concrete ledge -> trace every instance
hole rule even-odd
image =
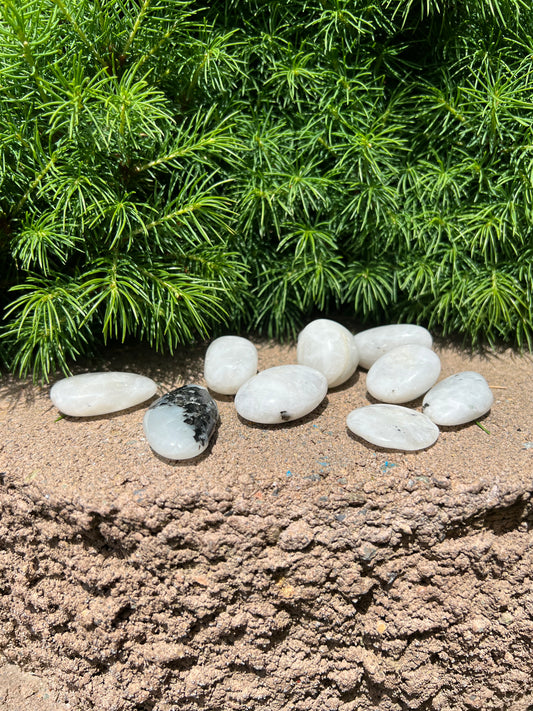
[[[368,402],[361,371],[346,386],[333,391],[315,414],[286,426],[253,427],[238,419],[230,398],[220,398],[221,428],[209,454],[190,464],[171,464],[152,455],[141,432],[143,408],[85,421],[58,418],[45,390],[9,379],[3,380],[0,403],[0,470],[4,473],[0,490],[0,649],[9,661],[47,676],[73,708],[130,711],[281,709],[354,711],[419,709],[528,711],[533,703],[533,509],[533,447],[532,361],[509,352],[476,356],[442,346],[443,377],[464,369],[479,370],[495,388],[495,405],[482,424],[444,429],[434,448],[414,454],[376,450],[348,434],[344,422],[348,411]],[[156,378],[163,391],[187,382],[201,382],[202,351],[184,352],[170,360],[134,348],[111,354],[107,363],[87,364],[88,369],[130,369]],[[260,368],[294,360],[293,348],[260,343]]]

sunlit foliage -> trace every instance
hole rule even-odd
[[[358,0],[228,0],[206,4],[182,0],[6,0],[0,4],[0,306],[2,310],[1,359],[12,370],[47,377],[99,343],[135,337],[163,350],[229,330],[254,330],[277,336],[292,335],[312,313],[344,310],[362,321],[411,320],[470,340],[532,345],[533,109],[533,14],[524,0],[384,0],[378,3]]]

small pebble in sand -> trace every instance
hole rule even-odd
[[[432,336],[428,330],[415,324],[391,324],[368,329],[358,333],[353,337],[359,352],[359,366],[368,369],[379,358],[390,350],[402,345],[415,344],[424,346],[428,348],[432,348]]]
[[[385,448],[409,451],[424,449],[434,444],[439,435],[439,429],[430,419],[420,412],[402,406],[387,404],[376,404],[356,409],[349,413],[346,423],[348,428],[355,434],[377,446]]]
[[[146,437],[152,449],[162,457],[175,460],[189,459],[197,456],[206,450],[218,422],[218,408],[206,388],[194,384],[181,387],[168,393],[153,403],[144,415],[143,426]]]
[[[317,319],[308,324],[299,334],[297,345],[297,363],[314,368],[326,376],[329,387],[335,387],[343,383],[350,378],[357,368],[359,358],[357,348],[351,332],[339,323],[328,319]]]
[[[326,377],[317,370],[303,365],[282,365],[269,368],[259,373],[246,382],[238,391],[235,398],[235,406],[239,415],[244,418],[253,422],[264,424],[275,424],[297,419],[304,416],[316,408],[326,395],[328,386]]]
[[[97,372],[77,375],[60,380],[53,385],[50,391],[50,397],[55,406],[65,415],[76,417],[97,416],[115,412],[140,404],[155,395],[157,388],[156,383],[148,377],[128,372]]]
[[[453,375],[436,384],[424,397],[422,408],[423,413],[438,425],[447,426],[455,426],[470,422],[484,415],[492,406],[494,398],[486,379],[479,373],[472,371],[464,371]]]
[[[212,341],[206,352],[204,364],[204,378],[209,388],[218,393],[228,395],[235,394],[241,385],[257,373],[258,355],[255,345],[247,339],[242,337],[229,335],[220,337]]]
[[[368,392],[375,398],[383,402],[396,404],[408,402],[417,398],[429,390],[436,382],[440,374],[441,366],[439,356],[427,347],[414,344],[409,344],[392,349],[382,356],[372,365],[367,374],[366,385]]]

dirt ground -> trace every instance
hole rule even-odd
[[[278,710],[401,711],[405,709],[533,711],[533,397],[533,360],[509,350],[474,354],[447,343],[437,343],[443,378],[461,370],[476,370],[486,377],[496,398],[491,411],[477,423],[443,429],[434,447],[411,454],[372,447],[349,433],[344,422],[349,411],[372,401],[365,388],[366,371],[358,370],[348,383],[331,391],[317,411],[298,421],[276,426],[251,425],[237,416],[231,397],[215,397],[221,414],[218,434],[207,454],[186,463],[173,463],[152,454],[142,432],[143,406],[99,418],[59,418],[45,387],[7,377],[0,382],[0,704],[2,711],[64,711]],[[123,347],[78,367],[76,371],[127,370],[148,375],[158,383],[160,394],[186,383],[201,383],[205,348],[185,349],[168,358],[139,347]],[[260,369],[295,361],[295,346],[258,341]]]

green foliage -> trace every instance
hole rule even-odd
[[[348,310],[361,320],[415,320],[445,334],[461,334],[470,340],[532,345],[533,95],[533,16],[525,0],[384,0],[378,4],[363,0],[223,0],[205,5],[189,0],[3,0],[0,4],[0,306],[3,310],[0,357],[12,370],[46,377],[101,341],[134,337],[166,350],[229,329],[255,329],[278,337],[294,334],[310,313]]]

